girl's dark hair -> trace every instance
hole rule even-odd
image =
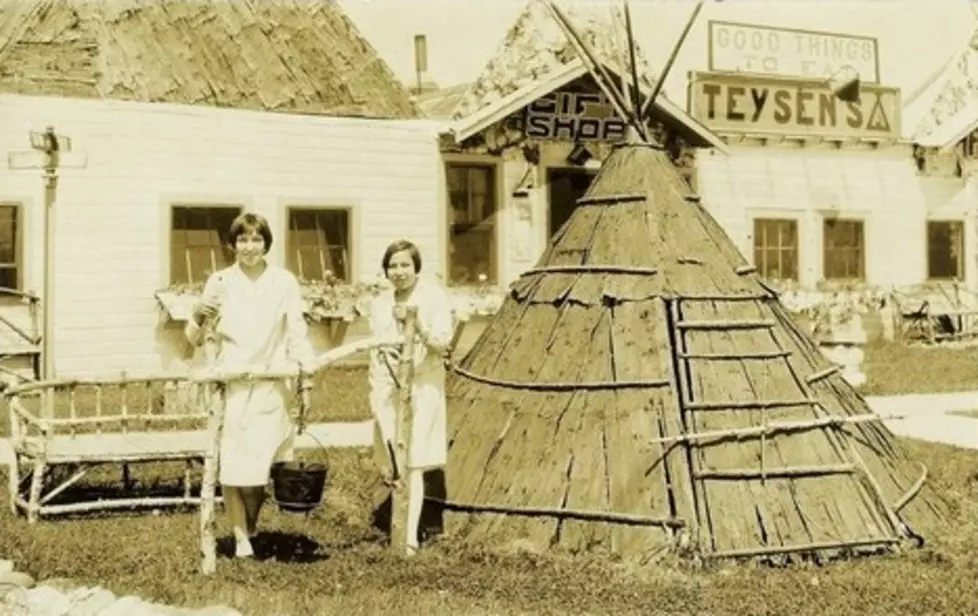
[[[266,218],[258,213],[242,213],[234,219],[230,227],[228,234],[228,241],[231,247],[234,248],[239,237],[247,233],[256,232],[264,239],[264,250],[267,255],[273,242],[273,238],[270,226]]]
[[[422,260],[420,251],[416,245],[410,241],[402,239],[394,242],[388,246],[383,254],[382,261],[382,266],[384,274],[386,275],[391,260],[394,254],[403,251],[407,251],[413,262],[415,273],[420,273],[422,266]]]

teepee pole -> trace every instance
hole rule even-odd
[[[687,21],[685,27],[672,51],[662,72],[659,76],[651,93],[639,110],[639,119],[644,118],[653,104],[662,88],[665,80],[679,52],[682,47],[695,20],[701,10],[704,2],[700,0],[695,7]]]
[[[629,5],[628,0],[622,0],[628,51],[629,57],[629,64],[631,71],[633,89],[631,93],[631,99],[637,123],[642,124],[644,129],[642,106],[640,99],[640,88],[636,56],[636,48]]]
[[[628,66],[628,45],[627,40],[624,40],[618,25],[623,22],[623,18],[618,17],[620,8],[617,4],[609,3],[612,31],[615,41],[615,49],[616,55],[620,52],[621,69],[619,71],[619,75],[621,91],[623,93],[628,91],[628,80],[626,67]]]
[[[582,61],[594,77],[597,84],[609,99],[618,114],[636,130],[643,134],[636,119],[633,114],[628,112],[629,108],[625,102],[623,93],[618,93],[614,85],[614,80],[609,74],[606,68],[598,61],[596,56],[576,33],[569,21],[553,0],[542,0]]]

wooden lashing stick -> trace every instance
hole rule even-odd
[[[217,473],[219,461],[219,446],[223,424],[225,408],[222,385],[214,383],[206,383],[199,390],[209,414],[207,425],[208,440],[204,458],[204,464],[200,500],[200,530],[202,561],[201,570],[204,575],[213,574],[216,570],[216,523],[215,508]],[[217,360],[218,345],[213,323],[207,322],[204,336],[204,352],[207,366],[213,366]]]
[[[765,463],[766,443],[767,425],[765,407],[760,408],[761,427],[762,431],[760,437],[760,460],[761,482],[762,486],[766,485]]]
[[[398,380],[400,384],[397,401],[395,421],[394,470],[392,498],[391,535],[391,546],[394,550],[403,554],[408,554],[408,518],[412,487],[408,477],[408,468],[411,446],[411,430],[413,423],[412,392],[415,373],[415,342],[417,311],[416,307],[410,305],[407,309],[407,317],[403,324],[404,341],[401,350],[398,369]]]

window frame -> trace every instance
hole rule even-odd
[[[848,282],[861,283],[867,281],[867,255],[868,249],[867,222],[865,218],[854,216],[841,216],[823,217],[821,226],[822,280],[827,281],[844,283]],[[858,266],[859,272],[856,277],[839,277],[829,276],[829,252],[827,244],[828,236],[827,230],[829,226],[837,223],[849,223],[858,224],[860,238]]]
[[[490,270],[487,274],[489,278],[485,283],[499,285],[502,278],[502,262],[503,248],[501,244],[503,235],[501,231],[500,217],[502,201],[502,178],[501,161],[495,159],[462,157],[458,158],[451,157],[443,159],[443,169],[444,177],[443,186],[444,194],[443,235],[445,239],[444,256],[445,254],[444,276],[445,284],[450,287],[461,287],[479,284],[478,280],[467,282],[455,282],[452,277],[453,262],[452,255],[452,239],[454,226],[458,224],[470,224],[473,228],[485,223],[491,225],[490,237],[491,247],[489,258]],[[492,206],[491,215],[485,218],[479,223],[456,223],[452,221],[453,210],[449,185],[449,176],[451,168],[481,169],[486,170],[489,175],[487,186],[491,193],[489,201]],[[471,195],[469,198],[467,209],[471,210]]]
[[[345,259],[347,268],[346,277],[341,279],[345,283],[353,283],[356,279],[356,261],[355,216],[356,208],[352,205],[290,204],[284,206],[285,217],[284,224],[284,264],[286,268],[301,280],[300,274],[291,267],[290,255],[294,249],[293,242],[292,215],[296,212],[335,212],[340,211],[346,213],[346,236],[347,242]]]
[[[758,246],[758,223],[775,223],[779,224],[788,223],[794,226],[795,243],[793,247],[794,251],[794,261],[795,279],[776,279],[800,284],[801,278],[801,224],[797,217],[770,215],[764,215],[756,215],[751,218],[751,256],[753,264],[757,269],[758,275],[766,279],[768,278],[764,271],[764,263],[758,263],[757,254],[759,249],[765,253],[775,249],[782,254],[786,249],[779,244],[775,246],[766,245],[761,247]]]
[[[245,205],[239,202],[222,201],[180,200],[170,202],[168,208],[168,220],[167,241],[169,259],[167,261],[167,285],[172,286],[192,284],[203,284],[206,280],[206,276],[200,280],[193,279],[193,273],[190,267],[186,268],[189,280],[185,281],[175,281],[173,266],[174,252],[177,247],[174,241],[174,234],[178,231],[175,227],[177,209],[196,210],[235,210],[234,218],[245,211]],[[228,247],[226,235],[218,238],[224,242],[219,246]],[[215,262],[215,271],[221,268]],[[227,234],[226,229],[219,233]],[[186,244],[182,248],[186,252]]]
[[[932,219],[928,218],[925,223],[925,256],[926,278],[927,282],[965,282],[967,263],[966,246],[966,225],[963,219],[942,218]],[[958,249],[957,263],[958,269],[957,276],[949,277],[936,277],[931,275],[931,252],[930,233],[931,225],[936,224],[958,226],[960,230],[959,236],[960,242]]]
[[[15,213],[15,220],[16,228],[14,232],[14,260],[12,265],[16,269],[15,280],[15,285],[12,290],[18,292],[13,294],[4,293],[0,294],[0,299],[20,302],[22,298],[20,294],[28,293],[25,288],[26,284],[26,259],[25,242],[26,238],[25,231],[27,210],[23,202],[12,200],[0,200],[0,207],[11,207]]]

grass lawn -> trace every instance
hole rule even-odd
[[[939,528],[919,529],[929,541],[927,547],[893,557],[839,563],[821,568],[799,567],[778,570],[730,566],[708,571],[693,571],[662,566],[637,570],[596,557],[520,554],[490,546],[462,551],[447,537],[408,561],[389,554],[369,524],[372,490],[379,473],[369,451],[333,450],[329,455],[332,476],[325,507],[308,517],[280,513],[270,503],[263,515],[264,534],[255,545],[261,559],[241,562],[221,557],[216,575],[205,579],[196,572],[199,562],[196,512],[177,510],[50,519],[31,527],[0,507],[0,558],[9,558],[38,579],[67,578],[85,585],[103,585],[119,595],[135,594],[150,600],[195,607],[223,602],[249,615],[378,614],[670,614],[865,614],[978,614],[978,452],[909,440],[912,453],[930,468],[930,478],[951,503],[952,518]],[[870,381],[867,393],[881,394],[972,389],[977,350],[908,349],[895,345],[877,345],[867,350],[866,365]],[[319,382],[314,399],[313,421],[354,421],[368,418],[366,376],[361,369],[330,372]],[[137,489],[180,492],[181,464],[133,466]],[[77,490],[108,490],[108,483],[118,483],[120,471],[116,468],[100,473]],[[220,511],[220,534],[229,533]]]
[[[308,518],[266,509],[262,523],[266,534],[256,545],[261,560],[241,562],[221,557],[215,577],[198,576],[197,518],[193,512],[170,512],[44,520],[32,528],[4,508],[0,514],[0,556],[13,559],[36,578],[68,578],[87,585],[101,584],[119,595],[136,594],[148,599],[190,606],[225,603],[247,614],[459,614],[813,614],[978,614],[978,528],[975,523],[978,506],[978,453],[913,442],[912,451],[929,466],[933,478],[952,503],[953,518],[939,529],[922,529],[930,542],[925,548],[892,557],[845,562],[820,568],[801,567],[778,570],[733,566],[700,572],[665,567],[637,570],[596,558],[505,553],[491,547],[463,552],[444,539],[409,560],[388,554],[369,525],[368,486],[376,480],[372,456],[357,450],[337,451],[330,456],[333,475],[325,507]],[[165,467],[157,466],[134,474],[148,483],[164,484]],[[221,533],[228,532],[221,516]]]
[[[978,347],[941,347],[907,346],[902,344],[881,342],[870,345],[865,349],[864,370],[868,380],[861,392],[865,395],[894,395],[912,393],[952,392],[978,390]]]

